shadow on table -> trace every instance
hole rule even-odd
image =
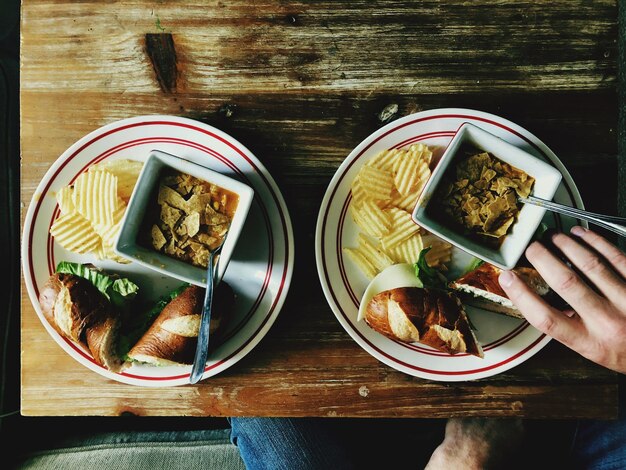
[[[2,334],[0,408],[0,439],[4,442],[18,442],[7,453],[16,457],[43,450],[97,443],[101,445],[118,445],[122,442],[156,440],[175,448],[187,442],[195,442],[217,436],[221,446],[228,433],[228,424],[225,419],[207,418],[85,417],[41,418],[23,417],[19,415],[19,285],[20,279],[19,256],[19,94],[19,0],[2,0],[0,6],[0,138],[1,169],[0,174],[0,207],[9,208],[0,212],[0,258],[9,272],[11,281],[8,286],[0,291],[0,305],[6,306],[5,314],[0,315],[0,330]],[[362,468],[391,468],[391,454],[395,455],[394,467],[421,468],[426,462],[433,448],[442,440],[444,421],[436,420],[340,420],[346,444],[352,448]],[[571,421],[537,421],[526,422],[526,440],[518,459],[506,468],[567,468],[568,449],[575,423]],[[626,172],[624,160],[626,134],[623,130],[624,99],[620,111],[620,176]],[[623,213],[626,196],[621,187],[620,208]],[[233,467],[225,466],[221,468],[240,468],[241,464],[233,463]],[[117,468],[122,468],[121,462],[110,462]]]

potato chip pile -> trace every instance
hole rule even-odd
[[[157,202],[159,207],[158,220],[150,220],[150,244],[155,250],[204,268],[208,267],[209,251],[221,243],[229,228],[238,200],[238,196],[217,186],[184,173],[175,172],[162,178],[158,191]]]
[[[132,160],[116,160],[97,164],[90,167],[88,171],[81,174],[72,185],[65,186],[58,191],[56,197],[61,213],[51,226],[50,233],[58,244],[67,250],[79,254],[93,253],[98,259],[107,259],[126,264],[128,261],[120,257],[112,250],[125,210],[142,167],[143,163]]]
[[[352,183],[351,189],[352,197],[349,208],[350,214],[361,231],[358,236],[358,247],[343,249],[366,276],[371,279],[388,266],[399,263],[416,263],[422,249],[431,246],[426,258],[430,266],[445,269],[445,263],[451,259],[451,245],[428,233],[412,222],[411,213],[419,196],[431,174],[429,166],[432,158],[432,151],[424,144],[414,144],[407,148],[382,151],[370,160],[362,167]]]
[[[437,193],[436,199],[442,204],[444,213],[456,224],[491,244],[499,244],[517,218],[520,208],[517,197],[527,197],[532,190],[534,179],[522,171],[498,159],[486,152],[471,152],[459,160],[452,173],[445,173],[445,182]]]

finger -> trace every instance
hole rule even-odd
[[[576,313],[574,310],[570,309],[566,309],[560,312],[570,318],[572,317],[577,314]]]
[[[592,231],[579,226],[576,226],[571,229],[571,233],[581,239],[603,256],[615,271],[625,278],[626,278],[626,255],[603,237]]]
[[[616,302],[626,297],[626,285],[621,277],[612,270],[598,254],[582,245],[566,235],[561,233],[554,235],[552,239],[554,244],[586,278],[590,281],[610,300]]]
[[[606,300],[585,284],[577,274],[562,262],[541,244],[537,242],[533,242],[526,250],[526,257],[552,289],[558,294],[575,310],[581,315],[604,307]]]
[[[572,349],[585,333],[584,327],[578,316],[569,317],[550,306],[516,275],[510,271],[503,271],[499,277],[499,283],[509,299],[514,303],[531,325],[549,336],[553,337]]]

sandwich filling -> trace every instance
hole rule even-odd
[[[455,286],[456,290],[466,293],[470,294],[477,298],[483,298],[506,307],[509,308],[515,308],[514,304],[508,298],[470,285],[457,283]]]

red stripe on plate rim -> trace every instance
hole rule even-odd
[[[244,173],[225,157],[212,149],[188,140],[176,138],[152,137],[129,141],[111,148],[96,156],[88,163],[70,180],[69,184],[73,184],[80,174],[86,171],[95,164],[100,163],[120,151],[140,145],[155,143],[172,143],[197,149],[205,152],[216,158],[227,166],[249,185],[252,185]],[[272,263],[274,250],[273,236],[268,213],[263,201],[256,197],[254,198],[260,206],[268,233],[269,246],[268,255],[268,265],[262,288],[252,306],[236,326],[229,331],[222,340],[226,341],[233,336],[245,325],[260,303],[268,287],[273,267]],[[48,231],[47,239],[49,258],[48,257],[49,275],[55,272],[54,247],[53,239],[50,235],[50,227],[61,211],[57,203],[54,210]],[[33,284],[38,293],[38,288],[34,279]],[[102,367],[94,361],[90,359],[96,366]],[[64,340],[69,343],[69,339]]]
[[[345,221],[350,202],[352,198],[350,191],[343,205],[340,214],[336,240],[336,254],[338,258],[340,274],[345,287],[356,309],[359,310],[360,302],[351,284],[345,268],[343,253],[341,249]],[[452,355],[416,344],[410,344],[389,338],[392,341],[401,347],[409,350],[422,353],[426,355],[441,357],[460,358],[471,356],[467,353],[460,353]],[[483,346],[483,351],[489,351],[511,340],[524,331],[530,325],[525,321],[503,336]],[[437,137],[452,137],[456,132],[438,131],[413,137],[391,147],[394,148],[400,148],[413,143]],[[353,328],[357,327],[351,322],[350,322]]]
[[[28,238],[28,251],[29,257],[28,264],[30,280],[38,297],[38,290],[34,274],[33,256],[31,251],[34,234],[34,227],[44,196],[49,190],[52,183],[65,166],[86,148],[95,142],[111,134],[135,127],[159,125],[184,127],[212,137],[228,146],[247,161],[261,179],[270,193],[275,203],[280,218],[285,246],[285,259],[283,265],[283,270],[279,286],[273,302],[266,316],[257,329],[239,348],[226,358],[221,361],[206,368],[205,372],[225,363],[242,350],[256,337],[270,319],[282,295],[287,279],[287,274],[289,270],[290,255],[289,250],[289,232],[284,214],[279,200],[273,187],[267,178],[254,162],[244,152],[231,142],[206,129],[191,124],[161,120],[154,120],[129,124],[114,128],[96,135],[77,149],[64,161],[50,178],[39,195],[33,213]],[[122,373],[124,376],[147,381],[166,381],[187,378],[190,374],[183,374],[175,376],[159,377],[149,377],[126,373]],[[70,347],[83,357],[93,363],[93,359],[82,350],[74,344],[65,340]],[[265,276],[264,285],[270,277]],[[48,248],[48,255],[51,256],[50,248]],[[86,165],[79,174],[90,165]],[[274,237],[270,237],[272,246]],[[55,211],[59,210],[57,205]]]
[[[509,132],[531,145],[545,161],[551,163],[551,160],[539,146],[522,134],[506,125],[484,117],[461,114],[444,114],[440,115],[429,116],[408,121],[392,128],[378,136],[365,146],[349,163],[335,183],[327,203],[325,212],[322,219],[321,238],[322,267],[327,287],[330,292],[335,304],[345,321],[360,338],[373,349],[390,360],[411,369],[436,375],[469,375],[484,372],[498,368],[514,360],[534,348],[546,336],[542,333],[537,340],[523,350],[501,362],[483,368],[461,371],[441,371],[425,369],[409,364],[382,351],[361,334],[341,307],[336,295],[332,287],[326,262],[326,252],[324,240],[329,213],[329,209],[341,182],[349,170],[363,154],[377,142],[392,133],[400,129],[419,122],[438,119],[463,119],[481,121],[493,125]],[[568,183],[564,181],[564,186],[571,200],[576,200]],[[342,280],[346,289],[352,289],[346,281],[345,272],[341,272]],[[338,254],[339,264],[343,267],[343,257]],[[450,131],[441,131],[430,133],[435,135]],[[404,141],[417,141],[415,136]],[[337,241],[340,240],[340,233],[337,233]],[[353,302],[355,297],[353,291],[351,295]],[[561,219],[556,218],[558,227]],[[336,246],[338,251],[340,246],[338,242]],[[342,211],[344,218],[346,211]],[[343,220],[339,224],[343,227]]]

